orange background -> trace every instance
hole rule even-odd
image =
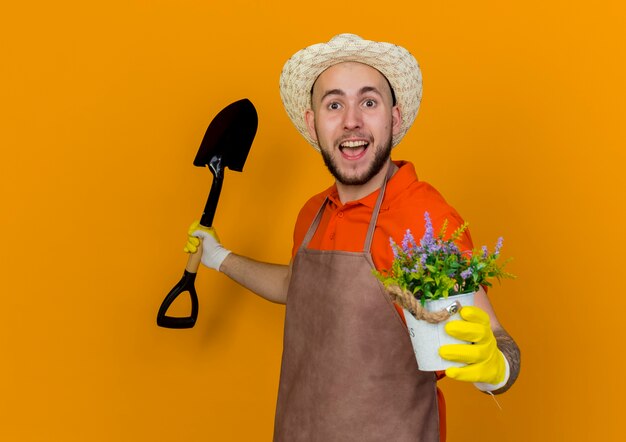
[[[223,276],[205,269],[199,273],[200,317],[195,329],[181,331],[157,328],[154,316],[164,296],[179,278],[187,259],[181,251],[188,224],[200,216],[210,185],[210,173],[191,165],[209,120],[226,104],[246,96],[258,107],[260,127],[243,174],[228,171],[215,223],[226,246],[257,259],[283,263],[289,260],[293,222],[304,199],[332,182],[321,161],[290,124],[278,96],[278,77],[283,64],[295,51],[344,31],[404,45],[418,58],[424,73],[424,100],[415,124],[393,157],[414,161],[420,177],[436,186],[470,223],[475,243],[492,245],[499,234],[505,237],[504,253],[515,258],[509,269],[520,277],[490,292],[499,317],[523,350],[523,371],[516,386],[496,403],[470,386],[445,379],[450,441],[617,440],[622,431],[624,390],[621,340],[624,232],[624,63],[624,10],[619,1],[577,2],[362,2],[159,1],[13,2],[0,14],[1,118],[1,207],[0,439],[21,441],[270,440],[279,371],[284,308],[258,299]]]

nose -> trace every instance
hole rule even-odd
[[[362,127],[362,115],[361,110],[358,106],[354,105],[346,106],[346,110],[344,116],[344,129],[348,131],[360,128]]]

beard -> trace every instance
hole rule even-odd
[[[374,158],[367,170],[360,175],[349,176],[340,170],[330,152],[320,146],[320,150],[325,164],[329,171],[338,182],[344,185],[364,185],[380,172],[389,159],[392,147],[392,140],[391,135],[387,140],[376,146]],[[373,147],[374,146],[368,146],[368,148]]]

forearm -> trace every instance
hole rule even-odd
[[[499,350],[503,353],[509,364],[510,374],[507,383],[499,389],[492,392],[494,394],[500,394],[506,392],[515,382],[519,374],[521,361],[520,349],[512,338],[503,328],[499,327],[493,331],[496,339]]]
[[[287,298],[287,289],[289,284],[290,272],[290,266],[274,264],[256,261],[246,257],[230,253],[224,260],[221,265],[219,270],[244,287],[264,298],[272,302],[286,304]]]

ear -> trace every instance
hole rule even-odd
[[[318,141],[317,136],[317,134],[315,128],[315,118],[314,111],[311,109],[307,109],[305,112],[305,120],[308,132],[310,136],[313,140],[317,142]]]
[[[399,132],[402,124],[402,117],[400,109],[398,105],[392,107],[392,134],[396,136]]]

